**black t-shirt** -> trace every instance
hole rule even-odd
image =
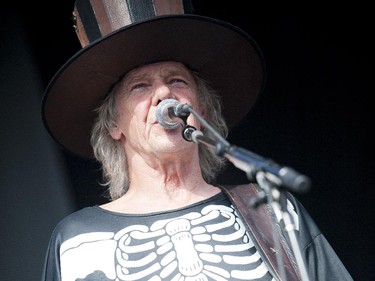
[[[220,193],[208,199],[177,210],[139,215],[118,213],[105,210],[98,206],[88,207],[78,211],[64,218],[56,227],[51,237],[43,277],[45,281],[60,280],[66,281],[81,280],[186,280],[273,280],[265,264],[262,260],[234,207],[224,194]]]

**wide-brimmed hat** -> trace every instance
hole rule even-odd
[[[82,49],[67,61],[52,79],[45,92],[42,103],[42,116],[44,124],[53,138],[66,149],[85,158],[93,158],[93,152],[90,142],[91,130],[96,117],[95,110],[114,85],[128,71],[145,64],[163,61],[175,61],[180,62],[199,72],[202,78],[208,81],[221,97],[223,102],[223,114],[230,129],[239,122],[250,110],[263,88],[265,73],[263,56],[254,40],[243,30],[227,22],[207,17],[192,14],[190,1],[182,0],[140,0],[134,1],[118,0],[114,1],[102,0],[77,0],[74,7],[75,27]]]

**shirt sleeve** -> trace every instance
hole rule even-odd
[[[299,229],[296,234],[299,242],[301,251],[306,263],[306,267],[310,280],[323,281],[330,281],[334,280],[347,281],[353,281],[352,277],[345,267],[336,253],[319,229],[316,224],[301,203],[293,196],[289,194],[289,199],[292,203],[298,216]]]
[[[57,232],[56,229],[52,234],[48,245],[46,254],[43,268],[41,281],[61,281],[60,260],[60,253],[59,251],[61,243],[60,240],[60,236]]]

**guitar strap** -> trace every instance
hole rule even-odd
[[[286,280],[282,281],[300,281],[301,277],[294,257],[283,234],[280,225],[277,220],[272,208],[269,204],[262,204],[255,208],[250,208],[250,200],[256,196],[259,191],[257,185],[251,184],[233,185],[225,185],[221,186],[224,191],[230,199],[232,203],[236,206],[240,215],[250,231],[250,233],[255,245],[258,245],[258,250],[265,260],[266,263],[269,264],[271,272],[281,281],[281,276],[279,267],[277,261],[276,245],[274,240],[274,236],[277,237],[282,252],[280,253],[283,263]],[[276,230],[277,235],[273,235]]]

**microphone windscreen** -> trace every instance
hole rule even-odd
[[[162,126],[167,129],[173,129],[177,128],[180,124],[180,122],[177,122],[173,120],[174,114],[174,110],[176,106],[180,104],[177,100],[173,99],[163,99],[158,105],[156,111],[156,119],[158,123]]]

